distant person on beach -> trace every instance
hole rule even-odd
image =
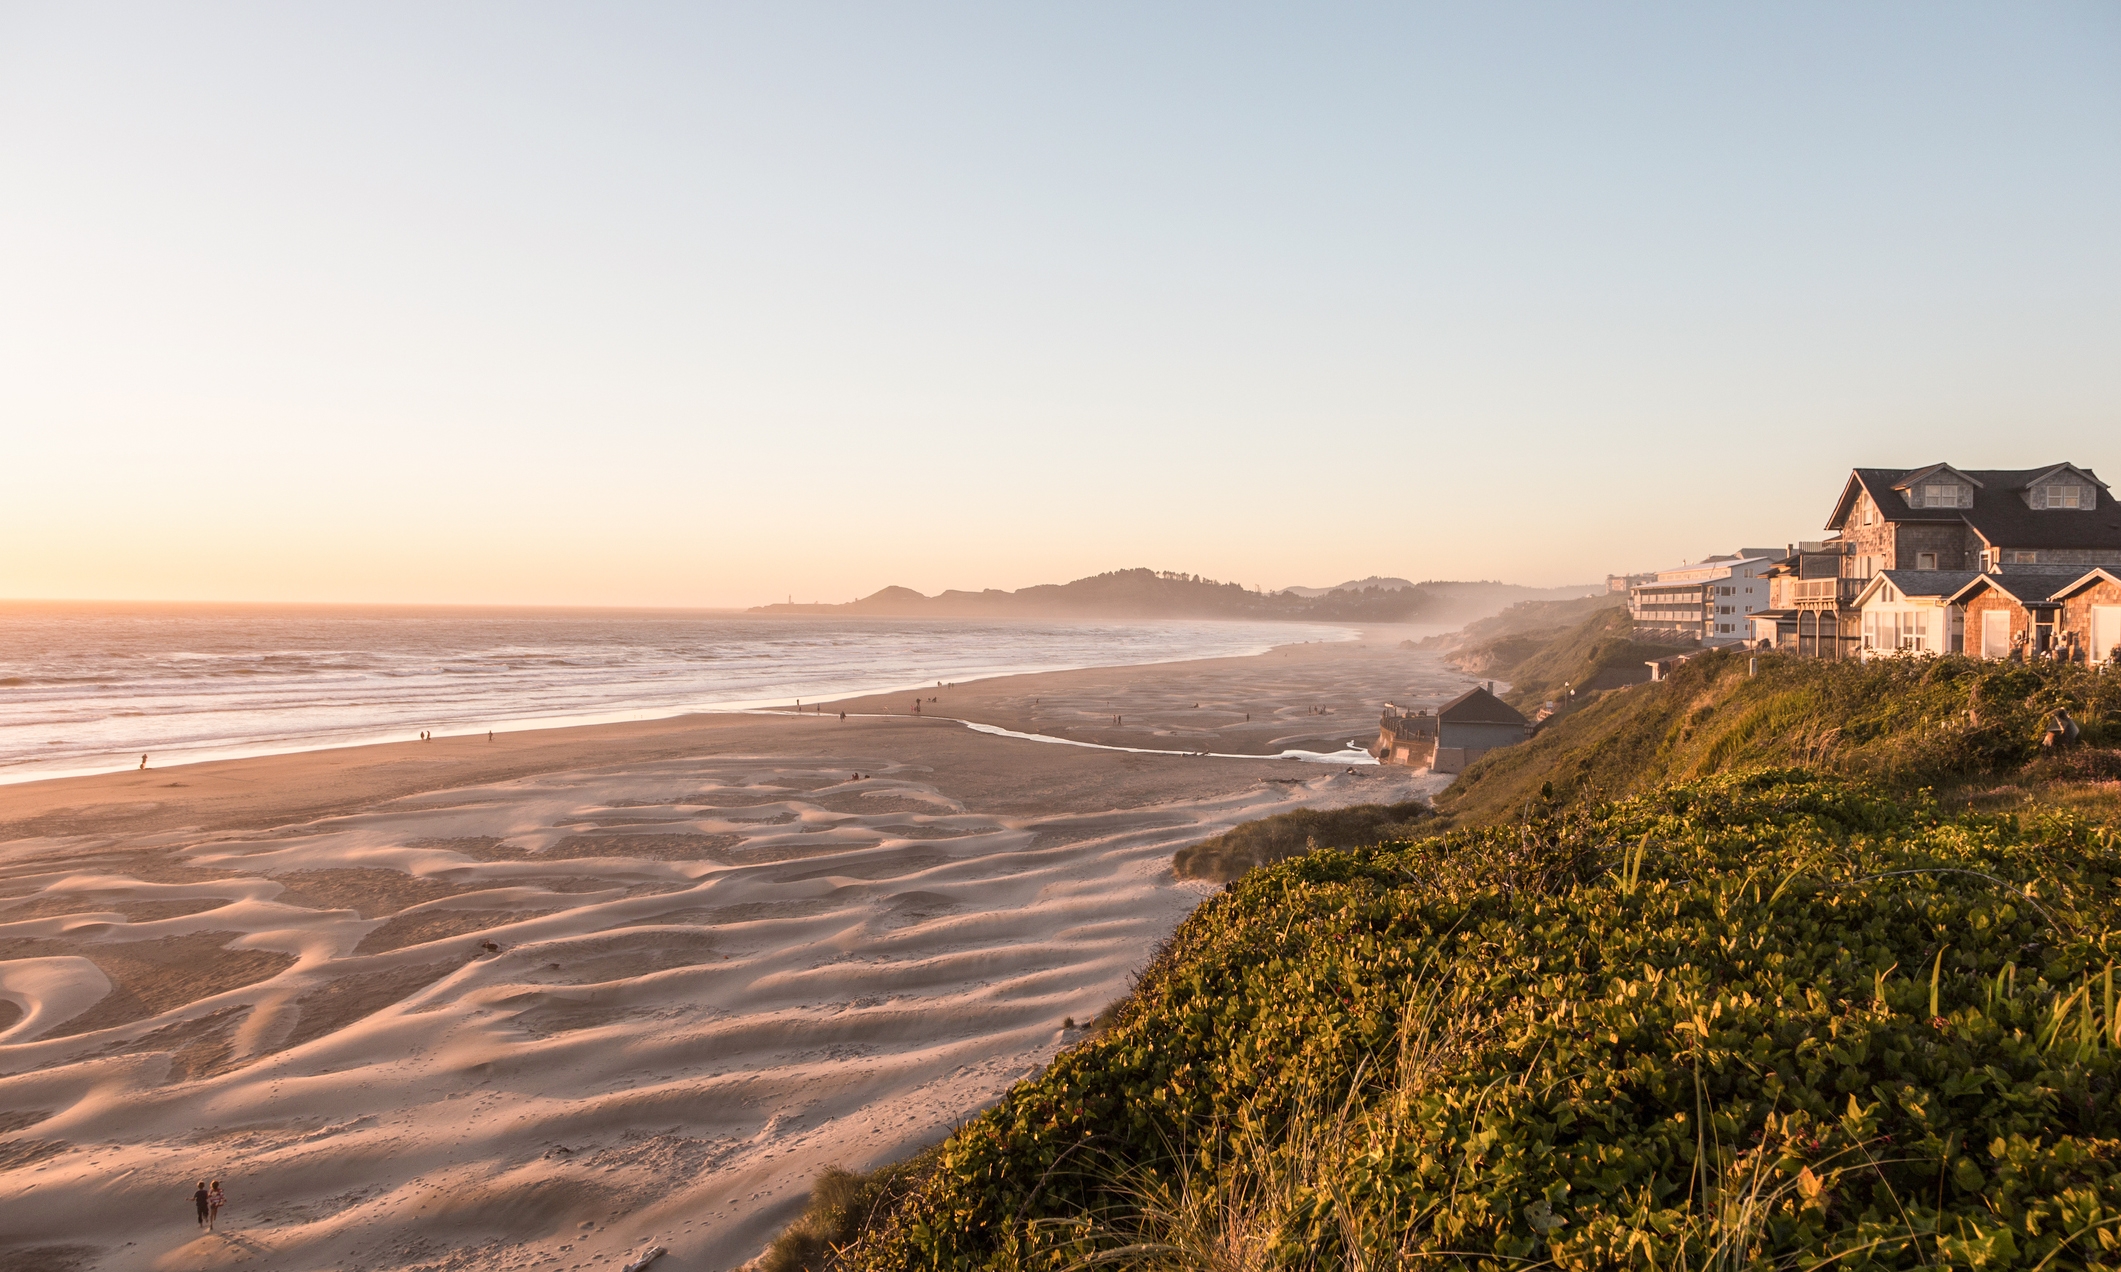
[[[226,1198],[222,1192],[220,1180],[212,1181],[208,1197],[208,1207],[207,1228],[209,1232],[214,1231],[220,1210],[226,1203]]]
[[[206,1181],[199,1181],[194,1195],[197,1223],[200,1228],[207,1227],[210,1217],[210,1193]]]
[[[148,757],[145,753],[141,758],[140,767],[139,765],[141,771],[145,771],[147,767]]]

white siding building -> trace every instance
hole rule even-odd
[[[1769,569],[1785,559],[1785,552],[1769,549],[1743,549],[1736,554],[1713,556],[1702,561],[1656,572],[1654,576],[1630,589],[1630,610],[1639,639],[1695,641],[1708,645],[1744,642],[1751,638],[1750,614],[1770,608]]]

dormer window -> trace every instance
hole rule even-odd
[[[1924,483],[1912,492],[1915,506],[1937,508],[1955,508],[1970,507],[1972,503],[1970,488],[1955,482]]]
[[[2095,496],[2091,489],[2079,483],[2065,481],[2044,483],[2031,487],[2031,506],[2036,509],[2059,510],[2065,509],[2074,510],[2093,508]]]

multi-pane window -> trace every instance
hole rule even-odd
[[[2002,554],[2002,564],[2036,564],[2038,560],[2038,555],[2036,551],[2022,550],[2004,550]]]
[[[2086,490],[2076,483],[2050,483],[2036,488],[2036,506],[2051,509],[2077,509],[2091,505]]]
[[[1970,492],[1968,488],[1956,483],[1926,483],[1922,490],[1922,502],[1924,506],[1949,508],[1969,506],[1972,501],[1966,497]]]
[[[1924,610],[1879,612],[1874,610],[1864,614],[1864,637],[1869,648],[1884,650],[1932,650],[1928,614]]]

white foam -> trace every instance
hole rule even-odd
[[[1254,654],[1295,641],[1355,639],[1352,629],[1311,624],[1207,622],[1008,622],[749,618],[353,618],[309,615],[0,615],[0,784],[135,768],[146,753],[151,767],[405,740],[425,730],[440,736],[656,719],[691,713],[821,702],[1013,674]]]

